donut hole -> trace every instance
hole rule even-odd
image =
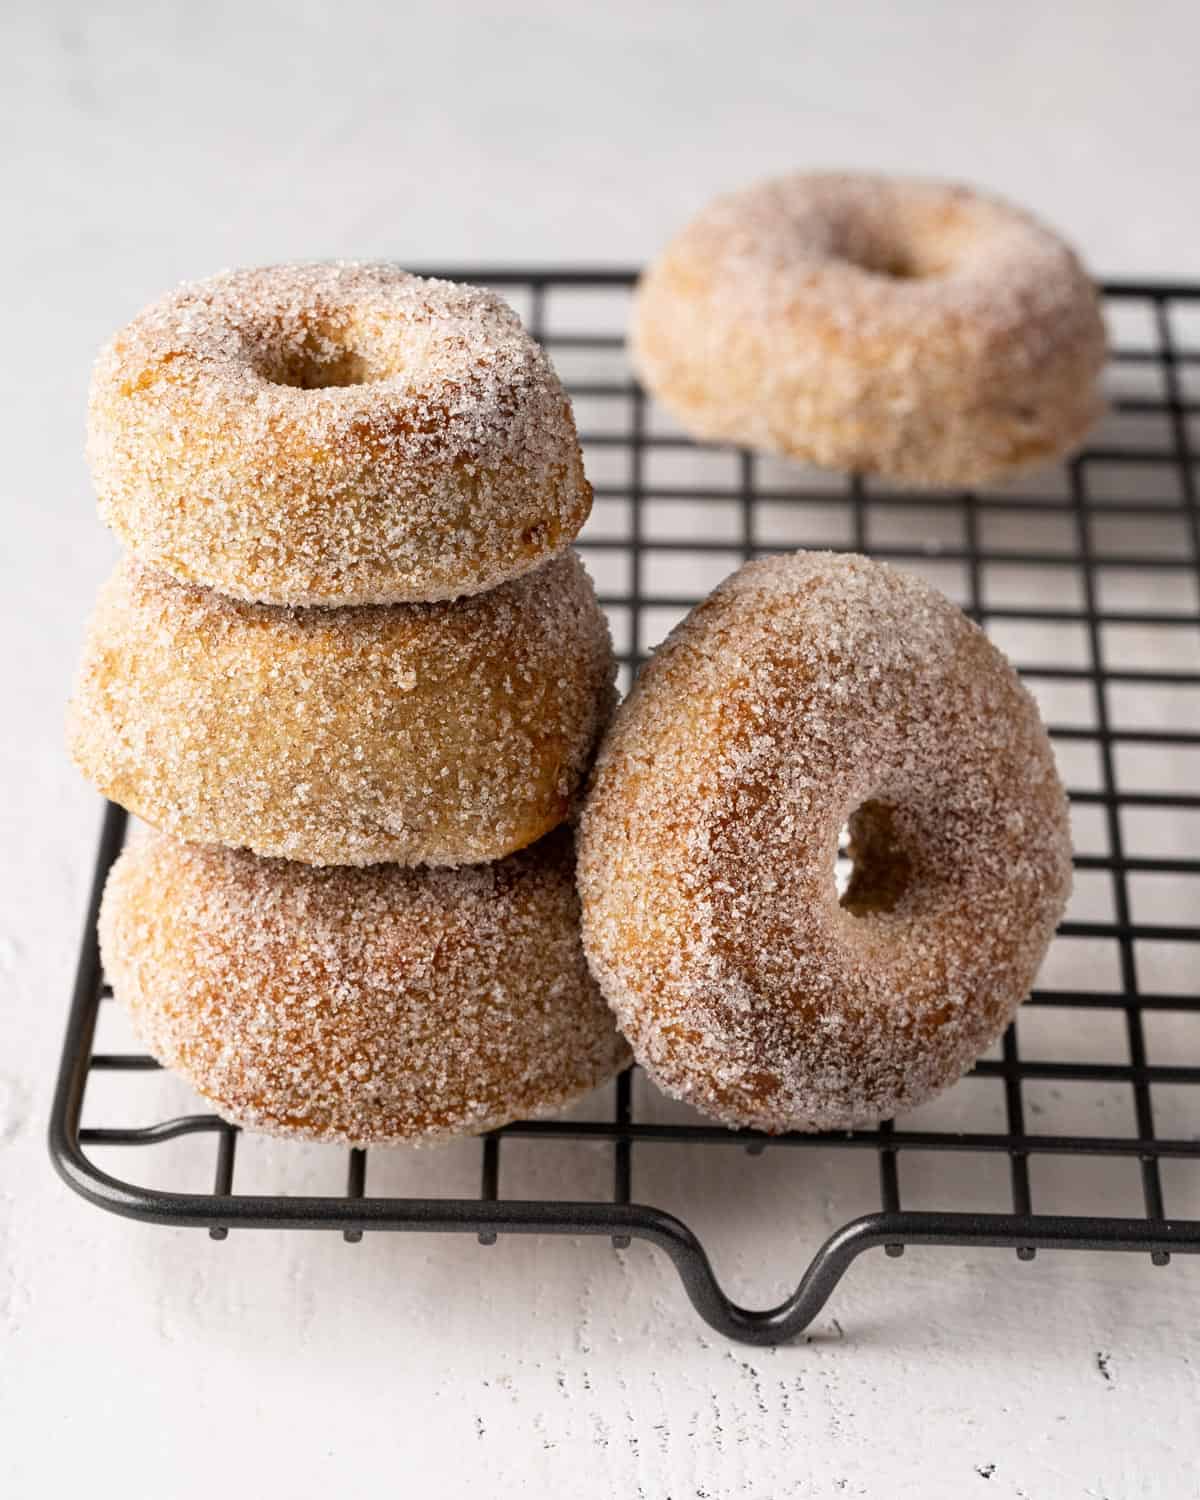
[[[898,832],[895,805],[870,798],[858,806],[849,816],[839,848],[835,877],[841,907],[856,918],[894,910],[907,891],[912,878],[912,862]]]
[[[843,900],[854,871],[854,862],[849,849],[850,835],[849,824],[845,823],[839,833],[837,850],[834,865],[834,881],[839,903]]]
[[[856,247],[854,253],[844,254],[845,258],[858,268],[871,274],[893,280],[917,280],[930,273],[920,267],[910,248],[899,244],[868,241]]]
[[[932,254],[917,242],[863,235],[841,250],[841,258],[848,261],[857,268],[872,275],[894,281],[912,281],[930,279],[944,274],[948,268],[944,257]]]
[[[337,359],[324,362],[307,362],[285,372],[285,378],[273,382],[299,389],[310,390],[361,385],[383,377],[379,374],[371,372],[368,363],[363,357],[348,351]]]
[[[362,385],[384,379],[393,372],[378,361],[353,348],[338,346],[328,339],[308,341],[302,346],[276,350],[258,364],[258,372],[271,384],[308,391]]]
[[[385,380],[419,364],[427,355],[432,332],[425,324],[408,320],[373,321],[354,316],[347,318],[312,318],[300,332],[279,328],[266,333],[252,361],[259,374],[272,384],[305,391],[360,386]]]
[[[834,252],[842,259],[871,275],[894,281],[915,281],[932,279],[945,275],[969,248],[971,224],[961,212],[944,208],[933,214],[914,209],[908,212],[871,216],[842,223],[835,232]]]

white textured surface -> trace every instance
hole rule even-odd
[[[958,173],[1010,193],[1052,218],[1103,271],[1195,272],[1200,213],[1195,184],[1197,14],[1190,5],[971,8],[663,5],[481,7],[34,5],[8,10],[0,62],[6,359],[3,366],[5,697],[0,945],[0,1490],[12,1494],[175,1497],[399,1488],[426,1495],[731,1496],[1188,1496],[1196,1490],[1199,1266],[1153,1270],[1143,1258],[1049,1256],[1019,1267],[1010,1253],[867,1255],[844,1282],[810,1342],[772,1353],[733,1348],[700,1330],[666,1261],[643,1247],[618,1257],[602,1244],[369,1237],[357,1250],[316,1236],[243,1235],[217,1246],[201,1234],[141,1228],[92,1211],[51,1178],[41,1141],[95,830],[96,801],[64,762],[60,718],[84,612],[113,552],[93,513],[80,453],[83,397],[91,352],[116,325],[174,280],[231,264],[330,253],[394,255],[410,262],[640,260],[709,192],[785,166],[828,163]],[[714,1239],[730,1289],[759,1301],[784,1290],[822,1233],[874,1199],[870,1162],[719,1154],[680,1177],[662,1150],[639,1158],[638,1192],[665,1194]],[[475,1148],[372,1166],[373,1180],[470,1184]],[[914,1161],[905,1187],[1003,1207],[1004,1180],[965,1166],[952,1189],[938,1182],[947,1167]],[[553,1192],[554,1173],[507,1147],[506,1191]],[[1181,1026],[1173,1042],[1182,1061],[1200,1056],[1194,1031]],[[315,1156],[306,1177],[315,1189],[341,1168]],[[1130,1207],[1107,1189],[1071,1207]],[[268,1169],[248,1146],[238,1186]],[[1169,920],[1197,919],[1176,888]],[[1118,1089],[1099,1114],[1128,1107]]]

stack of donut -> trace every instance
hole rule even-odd
[[[956,1079],[1002,1030],[1029,988],[1071,891],[1068,806],[1034,701],[981,629],[926,584],[864,557],[804,554],[749,563],[695,609],[655,656],[612,721],[614,666],[607,628],[571,543],[591,505],[569,404],[543,353],[491,294],[368,264],[237,272],[177,293],[138,317],[101,355],[91,393],[89,452],[103,514],[131,551],[100,596],[72,712],[71,747],[86,775],[159,831],[122,854],[106,891],[100,933],[106,969],[155,1055],[183,1072],[226,1118],[263,1129],[362,1144],[471,1132],[555,1109],[637,1058],[662,1087],[725,1123],[770,1131],[846,1129],[911,1109]],[[1071,448],[1095,419],[1105,339],[1094,290],[1070,248],[1020,210],[950,185],[840,174],[798,174],[716,202],[679,235],[639,283],[631,345],[642,380],[691,433],[920,485],[974,485]],[[833,867],[845,831],[854,873],[839,895]],[[578,886],[568,820],[581,805]]]
[[[545,355],[505,304],[482,289],[414,277],[386,264],[330,264],[239,271],[181,289],[139,315],[100,355],[90,392],[88,453],[103,516],[129,549],[100,594],[68,720],[73,757],[98,788],[152,827],[120,856],[105,893],[100,936],[106,971],[152,1053],[184,1074],[226,1119],[263,1130],[362,1145],[483,1131],[517,1117],[549,1112],[614,1075],[629,1055],[583,959],[569,819],[614,700],[615,666],[606,624],[572,542],[591,507],[570,405]]]

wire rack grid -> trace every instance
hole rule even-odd
[[[857,1255],[874,1246],[898,1257],[906,1246],[1010,1247],[1024,1261],[1043,1249],[1134,1250],[1162,1267],[1177,1252],[1200,1252],[1200,1006],[1194,980],[1194,946],[1200,939],[1200,596],[1200,285],[1115,282],[1104,287],[1113,340],[1110,421],[1074,460],[998,490],[910,494],[736,450],[694,445],[653,406],[630,374],[622,341],[633,274],[619,271],[470,271],[448,273],[501,288],[550,350],[573,395],[597,500],[580,544],[611,618],[625,685],[653,645],[694,601],[745,558],[803,545],[857,549],[921,571],[958,601],[1012,654],[1042,704],[1072,794],[1078,894],[1032,997],[1002,1041],[948,1097],[989,1079],[999,1101],[981,1122],[950,1110],[833,1136],[755,1136],[673,1111],[633,1072],[562,1120],[514,1123],[481,1139],[473,1196],[394,1196],[369,1191],[367,1152],[349,1151],[343,1193],[325,1196],[236,1191],[239,1131],[206,1111],[126,1125],[117,1114],[83,1120],[89,1080],[115,1073],[132,1089],[158,1066],[143,1054],[94,1049],[97,1021],[107,994],[94,933],[102,883],[125,838],[125,814],[107,807],[50,1126],[51,1156],[66,1182],[95,1205],[147,1222],[206,1227],[214,1240],[253,1227],[339,1230],[350,1243],[378,1230],[469,1232],[488,1245],[502,1234],[607,1235],[619,1249],[641,1238],[669,1255],[698,1314],[722,1334],[757,1344],[790,1339],[811,1323]],[[833,1228],[788,1296],[771,1308],[741,1306],[723,1290],[701,1238],[681,1219],[642,1194],[637,1153],[665,1145],[682,1152],[863,1153],[877,1161],[877,1206]],[[514,1198],[502,1192],[502,1149],[510,1141],[581,1144],[609,1153],[606,1197]],[[1004,1209],[986,1212],[952,1202],[906,1205],[902,1165],[953,1151],[1007,1163]],[[209,1191],[139,1185],[96,1164],[100,1147],[155,1149],[193,1134],[214,1142]],[[1136,1205],[1126,1213],[1064,1211],[1070,1182],[1087,1161],[1104,1178],[1132,1164],[1139,1176]],[[1039,1018],[1058,1017],[1056,1050],[1039,1047]],[[1034,1168],[1055,1163],[1048,1188],[1035,1191]]]

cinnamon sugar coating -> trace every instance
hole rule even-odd
[[[498,858],[539,838],[567,817],[614,701],[615,666],[607,625],[582,562],[571,551],[516,581],[457,602],[311,610],[246,604],[171,579],[126,558],[102,590],[89,630],[68,724],[69,747],[80,768],[104,793],[154,825],[182,837],[315,864],[423,863],[453,865]]]
[[[515,1119],[550,1113],[616,1074],[629,1056],[586,966],[580,943],[570,835],[562,829],[535,846],[496,864],[451,870],[389,866],[320,869],[212,847],[197,847],[155,832],[125,849],[109,876],[99,923],[105,970],[150,1052],[183,1075],[223,1118],[259,1131],[364,1146],[482,1132]]]
[[[568,399],[543,352],[502,299],[480,288],[414,277],[387,263],[335,263],[242,269],[182,287],[142,312],[100,353],[89,399],[88,455],[104,519],[137,556],[181,580],[204,584],[250,602],[333,605],[438,600],[484,591],[533,568],[568,545],[588,517],[591,501]]]
[[[842,1129],[876,1122],[915,1106],[954,1081],[997,1036],[1025,997],[1070,894],[1071,854],[1066,800],[1037,708],[1006,659],[960,611],[921,580],[860,556],[804,552],[747,564],[690,614],[644,669],[602,746],[580,829],[579,871],[585,947],[594,972],[639,1060],[665,1089],[724,1122],[772,1131]],[[840,831],[849,821],[855,874],[841,903],[833,879]]]
[[[1097,385],[1106,345],[1097,294],[1075,254],[1051,231],[1012,205],[960,186],[896,177],[847,173],[796,173],[717,199],[674,239],[641,279],[630,333],[634,360],[643,381],[689,432],[917,486],[978,484],[1058,455],[1079,443],[1102,409]]]

